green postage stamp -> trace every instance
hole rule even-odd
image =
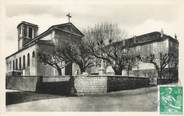
[[[163,114],[182,114],[183,112],[183,88],[180,86],[160,86],[160,113]]]

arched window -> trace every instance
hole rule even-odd
[[[16,71],[18,68],[18,59],[16,59]]]
[[[28,52],[27,57],[27,65],[29,68],[30,64],[30,54]]]
[[[23,69],[25,69],[25,54],[23,57]]]
[[[11,62],[10,60],[10,62],[10,71],[12,66],[11,65],[12,65]]]
[[[19,69],[21,69],[21,57],[19,57]]]
[[[29,27],[28,28],[29,32],[28,30],[29,33],[28,34],[29,38],[32,38],[32,29],[33,28]]]
[[[32,55],[32,57],[35,57],[35,52],[33,50]]]
[[[23,25],[23,36],[26,37],[27,35],[27,29],[26,25]]]
[[[13,59],[13,70],[15,70],[15,63]]]

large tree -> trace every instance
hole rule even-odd
[[[163,53],[161,52],[157,55],[151,54],[147,56],[142,56],[141,55],[140,60],[144,62],[153,64],[157,72],[158,78],[162,78],[164,76],[164,72],[166,68],[172,68],[170,67],[175,68],[177,68],[178,63],[176,54],[174,53]]]
[[[64,49],[59,48],[57,49],[62,57],[63,57],[65,61],[66,60],[70,62],[75,63],[79,66],[81,73],[86,72],[86,69],[91,67],[94,66],[94,62],[93,61],[94,57],[91,54],[89,50],[88,43],[87,45],[86,41],[82,40],[77,42],[67,42],[65,43],[67,46],[66,45]]]
[[[130,52],[130,48],[129,44],[122,41],[120,40],[126,39],[127,35],[125,31],[121,31],[118,26],[119,25],[104,23],[106,24],[101,24],[97,25],[93,28],[91,28],[86,31],[85,32],[85,40],[88,41],[89,46],[91,54],[97,58],[100,59],[104,60],[109,64],[111,65],[115,73],[115,75],[122,75],[122,70],[125,69],[129,71],[133,65],[135,65],[134,61],[135,61],[136,56],[135,56]]]
[[[70,62],[70,61],[65,59],[61,54],[62,53],[58,53],[61,52],[55,49],[54,49],[50,52],[43,52],[43,51],[38,53],[39,60],[45,65],[48,65],[56,69],[57,69],[58,75],[62,75],[62,68],[66,68],[64,67],[67,66]],[[65,64],[63,63],[64,61],[65,63]]]

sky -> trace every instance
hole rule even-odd
[[[91,1],[87,0],[65,0],[44,2],[41,0],[30,2],[25,1],[27,0],[18,0],[15,2],[5,2],[5,18],[4,22],[5,28],[5,43],[7,43],[12,47],[7,47],[6,55],[9,55],[17,50],[18,46],[17,31],[16,26],[22,21],[27,21],[39,25],[39,34],[46,30],[51,26],[55,24],[59,24],[68,22],[66,15],[67,13],[71,13],[72,16],[71,21],[79,30],[82,30],[89,27],[93,27],[96,23],[97,24],[105,22],[118,24],[121,29],[126,31],[130,37],[135,35],[139,35],[155,31],[161,31],[162,28],[165,33],[173,37],[175,33],[177,34],[179,39],[182,35],[183,36],[181,31],[178,26],[181,21],[180,14],[181,10],[181,6],[177,0],[174,2],[171,0],[158,0],[152,1],[136,0],[137,2],[130,0],[119,1],[119,0],[114,1],[102,0],[95,0]]]

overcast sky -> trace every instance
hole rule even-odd
[[[6,38],[5,43],[7,43],[12,47],[8,47],[6,54],[9,55],[17,50],[18,47],[17,44],[18,43],[16,26],[22,21],[27,21],[39,25],[39,33],[43,32],[51,26],[57,24],[66,23],[67,19],[66,15],[69,11],[72,16],[71,22],[77,27],[81,30],[94,25],[98,23],[105,22],[115,23],[119,25],[121,29],[127,31],[129,36],[144,34],[149,32],[156,31],[160,31],[163,27],[164,32],[172,36],[176,33],[180,38],[182,35],[181,31],[178,27],[181,21],[181,7],[178,2],[174,2],[170,0],[163,0],[162,2],[155,0],[157,2],[142,2],[142,0],[137,0],[140,1],[136,3],[131,0],[118,1],[112,2],[116,0],[109,1],[105,0],[96,1],[98,0],[91,1],[81,0],[71,0],[63,1],[65,0],[60,0],[60,2],[41,2],[37,0],[37,1],[31,3],[25,2],[7,2],[5,6],[6,14],[5,20],[6,34]]]

